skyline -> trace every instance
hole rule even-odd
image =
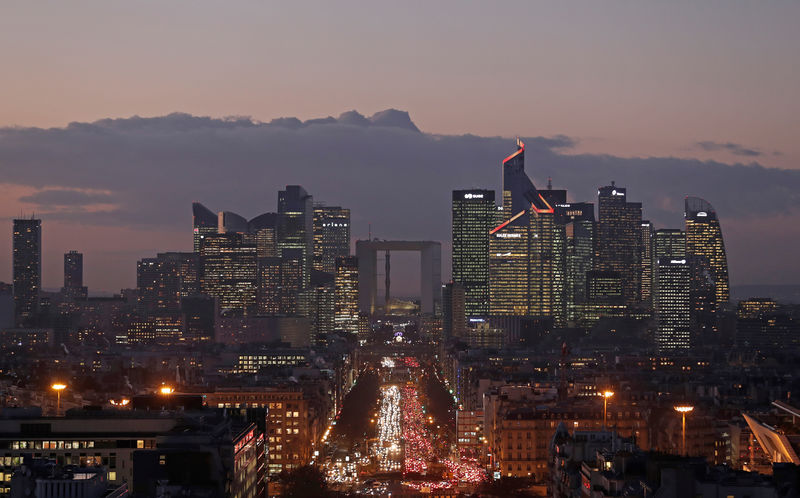
[[[6,220],[34,211],[43,218],[43,276],[45,289],[60,287],[59,263],[64,253],[74,248],[86,254],[86,284],[92,292],[114,292],[133,285],[135,261],[164,250],[190,250],[191,202],[199,200],[215,210],[230,210],[250,216],[276,208],[275,189],[291,184],[303,184],[318,202],[349,207],[353,212],[353,239],[366,238],[371,223],[373,236],[390,239],[430,239],[445,242],[445,254],[449,254],[449,191],[462,188],[500,188],[500,161],[512,140],[504,138],[432,135],[419,130],[409,115],[401,111],[380,112],[374,123],[356,113],[346,113],[337,120],[302,124],[297,121],[277,120],[270,124],[196,117],[180,114],[144,119],[105,120],[90,124],[74,124],[64,129],[8,129],[0,131],[0,162],[20,166],[7,172],[0,211]],[[567,188],[570,201],[594,201],[597,187],[613,180],[628,188],[630,199],[644,203],[644,218],[653,221],[657,228],[681,226],[684,195],[698,195],[716,206],[730,246],[731,284],[787,284],[800,281],[800,275],[781,266],[791,257],[793,244],[800,243],[800,230],[791,222],[797,214],[796,190],[800,187],[800,172],[740,164],[727,164],[675,158],[629,159],[570,153],[574,142],[567,136],[527,138],[530,150],[529,171],[536,184],[544,185],[551,176],[556,188]],[[416,282],[397,280],[399,292],[416,289]],[[0,258],[10,262],[10,243],[0,247]],[[0,268],[0,279],[7,281],[11,275],[9,263]],[[765,255],[762,261],[749,257],[754,249]],[[449,276],[449,260],[444,261],[444,276]],[[106,174],[112,164],[115,175]],[[751,205],[762,206],[754,214]],[[292,163],[292,172],[282,167]]]

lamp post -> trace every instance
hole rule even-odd
[[[603,429],[607,428],[606,427],[607,415],[607,407],[608,399],[612,397],[614,395],[614,391],[607,390],[602,393],[602,395],[604,400],[603,423]]]
[[[675,411],[681,413],[682,419],[682,455],[686,456],[686,446],[685,442],[686,434],[686,415],[694,409],[694,407],[690,405],[678,405],[674,407]]]
[[[57,392],[57,409],[56,415],[57,417],[60,413],[60,395],[61,391],[65,389],[67,387],[66,384],[60,383],[55,383],[50,387]]]

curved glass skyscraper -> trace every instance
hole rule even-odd
[[[729,301],[730,295],[728,268],[725,248],[717,213],[709,202],[701,198],[687,196],[685,200],[686,248],[687,257],[690,261],[694,261],[694,265],[699,266],[698,270],[707,272],[713,281],[715,298],[717,307],[722,306]]]

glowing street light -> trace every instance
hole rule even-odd
[[[55,383],[50,387],[57,392],[57,410],[56,415],[58,416],[60,413],[60,395],[61,391],[65,389],[68,385],[61,383]]]
[[[605,429],[606,425],[607,415],[607,407],[608,399],[612,397],[614,395],[614,391],[607,390],[602,393],[602,394],[604,401],[603,429]]]
[[[678,412],[681,413],[682,419],[682,455],[686,455],[686,446],[685,442],[686,434],[686,417],[687,413],[693,411],[694,407],[690,405],[678,405],[673,408]]]
[[[164,385],[165,386],[161,386],[159,390],[160,394],[164,395],[168,395],[173,393],[174,392],[174,388]]]

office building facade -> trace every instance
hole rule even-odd
[[[465,293],[466,313],[470,316],[478,316],[489,315],[489,232],[493,228],[496,216],[495,193],[490,190],[453,190],[452,195],[452,280],[462,285]]]
[[[13,285],[15,325],[19,328],[35,327],[38,319],[41,284],[41,220],[30,218],[32,219],[14,219],[13,224]]]
[[[685,198],[686,253],[695,267],[700,268],[693,273],[701,273],[705,269],[709,274],[714,283],[716,307],[722,306],[730,300],[730,290],[727,259],[723,237],[716,211],[709,202],[697,197],[690,197]]]
[[[339,206],[326,206],[322,204],[314,204],[313,211],[313,264],[314,270],[334,274],[336,270],[336,258],[350,256],[350,210]]]
[[[335,308],[334,313],[335,329],[354,334],[358,334],[359,324],[359,286],[358,261],[356,257],[338,257],[335,262],[336,267],[334,283],[335,287]]]
[[[613,271],[619,273],[623,286],[623,294],[626,305],[634,305],[639,303],[641,295],[641,280],[642,276],[641,265],[640,235],[642,219],[642,204],[628,202],[626,188],[617,187],[613,181],[610,186],[599,187],[598,195],[597,253],[596,270]]]

